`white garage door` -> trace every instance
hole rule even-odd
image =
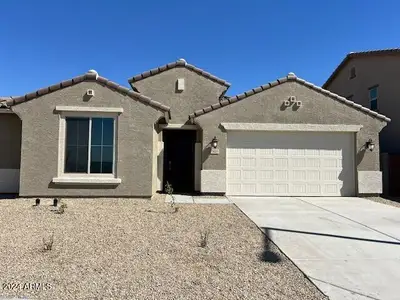
[[[227,195],[294,196],[351,196],[355,195],[354,133],[308,132],[278,132],[228,131],[227,158]]]

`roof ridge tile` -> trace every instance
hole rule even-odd
[[[21,96],[14,97],[10,97],[6,101],[6,105],[11,106],[16,105],[42,96],[56,91],[76,84],[85,81],[93,81],[97,82],[122,94],[130,96],[131,98],[135,100],[151,106],[157,109],[165,111],[170,111],[170,107],[169,107],[151,99],[152,98],[147,97],[115,82],[111,81],[104,77],[100,76],[96,73],[89,72],[82,75],[80,75],[68,80],[63,81],[59,83],[49,86]]]
[[[175,61],[159,67],[151,69],[150,71],[146,71],[132,77],[127,81],[131,84],[132,84],[137,81],[150,77],[168,70],[177,67],[184,67],[197,73],[203,76],[204,77],[216,82],[229,88],[231,84],[228,82],[211,74],[211,73],[205,71],[193,65],[188,63],[181,59],[176,61]]]

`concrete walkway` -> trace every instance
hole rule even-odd
[[[186,204],[232,204],[232,202],[227,197],[223,196],[196,196],[184,195],[174,194],[175,202],[175,203]],[[169,203],[171,202],[171,198],[168,194],[165,201]]]
[[[281,249],[319,288],[333,300],[356,299],[362,300],[379,299],[400,299],[400,209],[386,205],[359,198],[344,197],[336,198],[320,197],[316,198],[302,197],[260,197],[256,198],[238,197],[231,197],[232,201],[261,228],[262,228]]]

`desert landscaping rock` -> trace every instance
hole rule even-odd
[[[376,202],[400,208],[400,197],[394,198],[393,200],[387,199],[383,197],[367,197],[366,199]]]
[[[24,297],[30,299],[326,299],[324,295],[272,244],[264,236],[254,224],[234,205],[211,205],[181,204],[177,213],[168,213],[170,204],[155,201],[132,199],[61,199],[67,206],[63,214],[55,214],[49,205],[44,204],[33,208],[34,200],[0,200],[0,278],[2,286],[0,297]],[[200,231],[210,230],[206,248],[199,247]],[[43,251],[43,240],[54,234],[54,242],[51,250]],[[263,260],[265,251],[280,259],[276,264]],[[42,283],[38,289],[22,287],[26,283]],[[20,284],[19,288],[7,289],[6,284]]]

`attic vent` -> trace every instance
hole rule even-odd
[[[176,83],[176,88],[177,92],[182,92],[185,88],[185,82],[184,78],[179,78]]]
[[[86,95],[89,97],[93,97],[95,94],[93,89],[89,89],[86,91]]]

